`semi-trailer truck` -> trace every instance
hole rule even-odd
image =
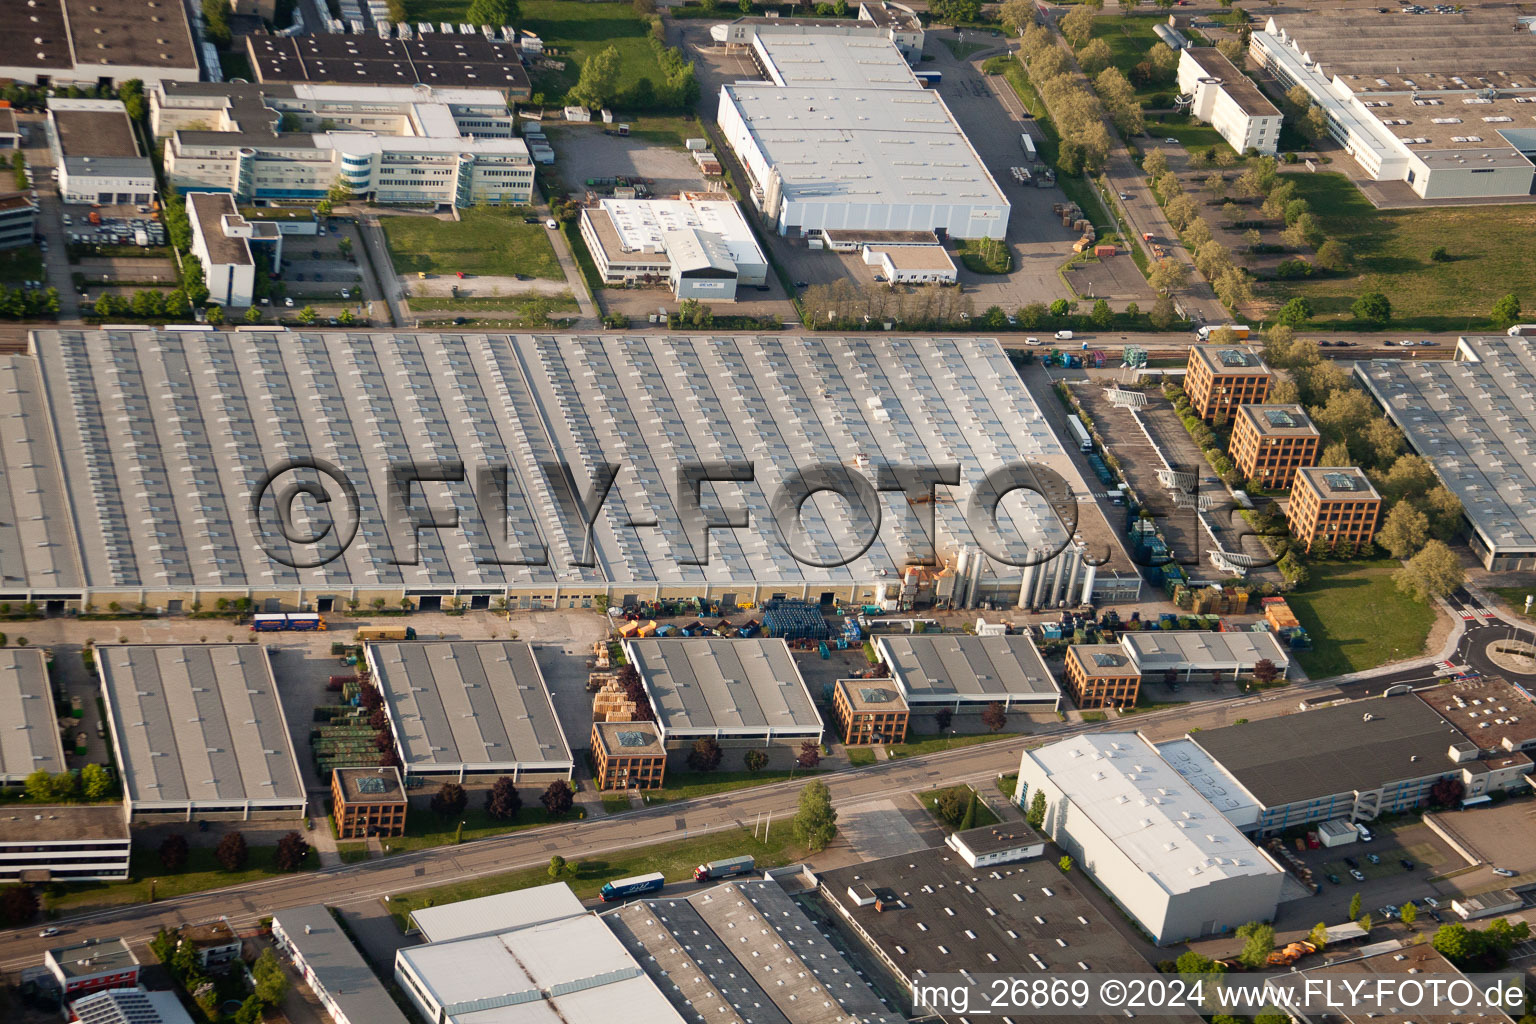
[[[601,889],[599,895],[602,901],[609,902],[662,889],[665,883],[665,877],[661,872],[650,873],[607,882]]]
[[[328,628],[322,617],[314,613],[269,613],[252,616],[251,631],[323,631]]]
[[[749,873],[754,869],[755,859],[751,854],[739,857],[717,860],[698,866],[694,873],[694,881],[705,882]]]
[[[1201,327],[1197,332],[1198,339],[1203,342],[1208,341],[1211,335],[1224,327],[1232,331],[1238,340],[1248,340],[1251,332],[1249,325],[1229,324],[1228,325],[1210,326]]]

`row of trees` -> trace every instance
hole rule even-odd
[[[114,777],[108,769],[99,764],[91,763],[82,767],[78,774],[68,771],[52,774],[42,770],[31,773],[24,779],[24,791],[29,799],[41,803],[69,802],[81,799],[92,801],[102,800],[112,796],[116,788]]]
[[[696,772],[710,772],[718,769],[725,753],[716,740],[706,737],[696,741],[688,754],[686,762],[690,770]],[[815,740],[806,740],[801,744],[796,759],[797,767],[812,770],[818,766],[822,756],[820,746]],[[748,772],[757,773],[768,765],[768,756],[765,751],[753,749],[744,753],[744,766]]]
[[[1221,303],[1234,310],[1253,301],[1251,280],[1246,270],[1234,263],[1230,250],[1215,238],[1208,223],[1201,218],[1196,200],[1186,193],[1178,176],[1168,169],[1165,154],[1155,149],[1143,162],[1143,167],[1153,179],[1153,189],[1163,204],[1166,217],[1192,255],[1195,267],[1212,285]],[[1172,260],[1160,260],[1154,265],[1151,277],[1153,285],[1160,290],[1171,282],[1182,280],[1182,268]]]
[[[13,288],[0,284],[0,317],[11,319],[32,319],[58,314],[60,307],[60,298],[56,288],[39,289]]]
[[[1111,146],[1110,136],[1105,125],[1105,110],[1098,98],[1073,73],[1067,56],[1056,43],[1054,36],[1046,27],[1030,23],[1022,32],[1019,56],[1027,68],[1029,77],[1049,112],[1058,134],[1057,168],[1063,173],[1098,172],[1103,168]],[[1134,116],[1140,117],[1139,106]]]
[[[302,868],[311,850],[310,846],[300,833],[291,830],[280,838],[274,850],[273,865],[280,872],[295,872]],[[249,864],[249,847],[243,832],[233,831],[222,836],[214,851],[214,858],[224,870],[232,872],[244,870]],[[187,838],[178,832],[163,838],[157,853],[162,866],[167,872],[176,873],[185,870],[189,863],[191,848]]]
[[[501,821],[510,821],[517,818],[523,805],[514,780],[507,775],[497,779],[485,796],[485,809],[488,816]],[[463,814],[468,805],[468,793],[461,784],[451,782],[443,784],[430,800],[430,810],[440,818],[451,819]],[[540,802],[551,817],[559,818],[569,813],[574,805],[574,792],[564,779],[551,782],[540,797]]]
[[[616,46],[610,45],[583,60],[577,83],[566,94],[565,103],[594,109],[613,106],[639,112],[661,109],[691,110],[699,98],[699,90],[693,62],[687,60],[679,48],[666,46],[662,38],[653,31],[650,40],[662,76],[659,84],[647,76],[639,77],[625,89],[619,88],[623,75],[622,57]],[[653,18],[653,26],[660,26],[660,20]]]

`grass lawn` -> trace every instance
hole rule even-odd
[[[544,223],[525,224],[526,210],[479,206],[463,209],[459,221],[445,221],[423,216],[385,216],[378,218],[385,232],[395,272],[408,279],[418,273],[453,274],[457,272],[494,276],[526,275],[551,280],[563,280],[564,276]]]
[[[1146,130],[1153,138],[1144,142],[1148,150],[1166,145],[1165,138],[1174,138],[1186,149],[1206,149],[1212,146],[1230,148],[1214,127],[1184,117],[1168,118],[1150,118],[1146,118]]]
[[[578,309],[578,305],[571,293],[567,292],[557,296],[526,294],[507,296],[478,296],[457,298],[436,296],[411,297],[408,301],[413,310],[460,312],[487,310],[512,312],[523,318],[530,318],[537,313],[548,313]]]
[[[1012,801],[1016,792],[1018,780],[1018,773],[1011,773],[999,777],[995,783],[997,789]]]
[[[1378,290],[1390,296],[1393,318],[1383,337],[1402,330],[1431,331],[1491,331],[1488,319],[1493,302],[1511,291],[1530,301],[1529,239],[1536,233],[1536,206],[1483,206],[1377,211],[1342,173],[1293,173],[1286,176],[1319,217],[1326,234],[1347,244],[1355,257],[1351,271],[1337,276],[1262,284],[1260,294],[1278,305],[1295,295],[1307,297],[1314,309],[1313,328],[1338,329],[1353,324],[1350,306],[1361,293]],[[1452,260],[1441,263],[1430,261],[1429,251],[1443,244]]]
[[[0,252],[0,283],[11,283],[27,281],[45,281],[44,263],[41,252],[34,244],[24,247]]]
[[[1399,592],[1391,578],[1399,563],[1389,558],[1371,561],[1310,563],[1310,580],[1304,588],[1287,595],[1287,601],[1313,642],[1313,650],[1296,652],[1297,660],[1312,678],[1321,678],[1366,669],[1391,661],[1417,656],[1422,652],[1435,617],[1434,609]]]
[[[213,848],[195,846],[190,849],[187,867],[179,873],[169,873],[164,868],[155,849],[134,849],[130,863],[131,880],[118,882],[55,883],[46,888],[45,906],[54,913],[76,913],[84,910],[150,902],[150,879],[155,881],[154,896],[158,900],[255,881],[278,874],[272,867],[276,846],[249,846],[247,867],[239,871],[226,871],[215,861]],[[311,849],[302,870],[318,868],[318,856]]]
[[[1112,64],[1135,83],[1131,72],[1138,64],[1147,59],[1148,51],[1160,40],[1153,27],[1160,22],[1160,16],[1125,16],[1113,14],[1097,18],[1092,29],[1092,39],[1103,39],[1110,48]],[[1160,96],[1159,107],[1172,107],[1172,100],[1177,91],[1177,83],[1171,80],[1136,87],[1136,95],[1144,101]]]
[[[345,863],[353,863],[369,860],[369,855],[366,842],[344,842],[337,844],[337,851],[341,861]]]
[[[1501,597],[1509,609],[1518,617],[1524,618],[1528,621],[1536,621],[1536,616],[1526,615],[1524,611],[1526,596],[1531,595],[1536,595],[1536,587],[1519,587],[1515,588],[1490,588],[1492,592]],[[1535,603],[1532,609],[1536,609]]]
[[[764,770],[759,772],[666,772],[664,788],[657,790],[647,790],[643,793],[646,804],[667,803],[755,786],[790,778],[792,770]],[[817,769],[793,769],[793,776],[798,777],[819,774]]]
[[[936,804],[940,796],[952,789],[960,789],[968,794],[974,791],[969,786],[945,787],[917,794],[919,799],[925,808],[938,824],[952,831],[956,827],[949,824],[938,812]],[[1001,819],[977,798],[975,827],[983,827],[995,824]]]
[[[633,849],[614,854],[571,862],[575,872],[564,877],[579,898],[594,898],[604,883],[612,879],[659,871],[670,881],[690,879],[697,864],[735,856],[753,854],[760,869],[792,863],[806,852],[795,846],[790,827],[775,830],[767,844],[755,838],[748,829],[737,829]],[[540,866],[392,896],[388,905],[392,915],[404,932],[409,914],[417,909],[545,884],[552,881],[545,866]]]
[[[997,240],[989,239],[958,240],[956,244],[957,252],[966,268],[974,273],[996,275],[1009,273],[1012,268],[1012,254],[1008,247]]]
[[[939,39],[957,60],[965,61],[971,54],[996,46],[995,42],[986,42],[955,39],[940,35]]]
[[[604,793],[601,797],[601,802],[605,812],[609,814],[622,813],[631,809],[631,802],[627,793]]]
[[[1085,723],[1093,723],[1102,722],[1107,720],[1107,713],[1099,710],[1090,710],[1081,712],[1081,720]]]
[[[543,807],[535,801],[531,807],[527,802],[520,808],[516,819],[511,821],[491,818],[482,807],[469,806],[458,818],[445,819],[429,812],[419,812],[408,815],[406,836],[383,839],[391,854],[406,851],[453,844],[459,821],[464,821],[462,839],[466,841],[504,834],[561,820],[578,820],[581,812],[578,807],[563,819],[552,819]]]
[[[873,749],[866,747],[854,747],[848,749],[848,756],[850,765],[855,767],[871,765],[877,761]]]
[[[993,733],[931,737],[906,743],[890,745],[888,749],[891,757],[896,758],[911,756],[918,756],[948,749],[1001,740],[1013,739],[1023,734],[1001,732]]]

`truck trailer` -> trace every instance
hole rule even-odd
[[[696,882],[710,881],[749,873],[755,868],[755,858],[749,855],[718,860],[698,866],[693,874]]]
[[[605,883],[599,894],[601,901],[610,902],[662,889],[665,883],[665,876],[660,871],[644,875],[634,876]]]
[[[320,615],[312,613],[271,613],[254,615],[250,628],[253,631],[323,631],[328,628]]]

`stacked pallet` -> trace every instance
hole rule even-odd
[[[595,694],[593,705],[593,721],[598,722],[630,722],[635,720],[636,703],[627,697],[623,688],[615,679],[611,679]]]

